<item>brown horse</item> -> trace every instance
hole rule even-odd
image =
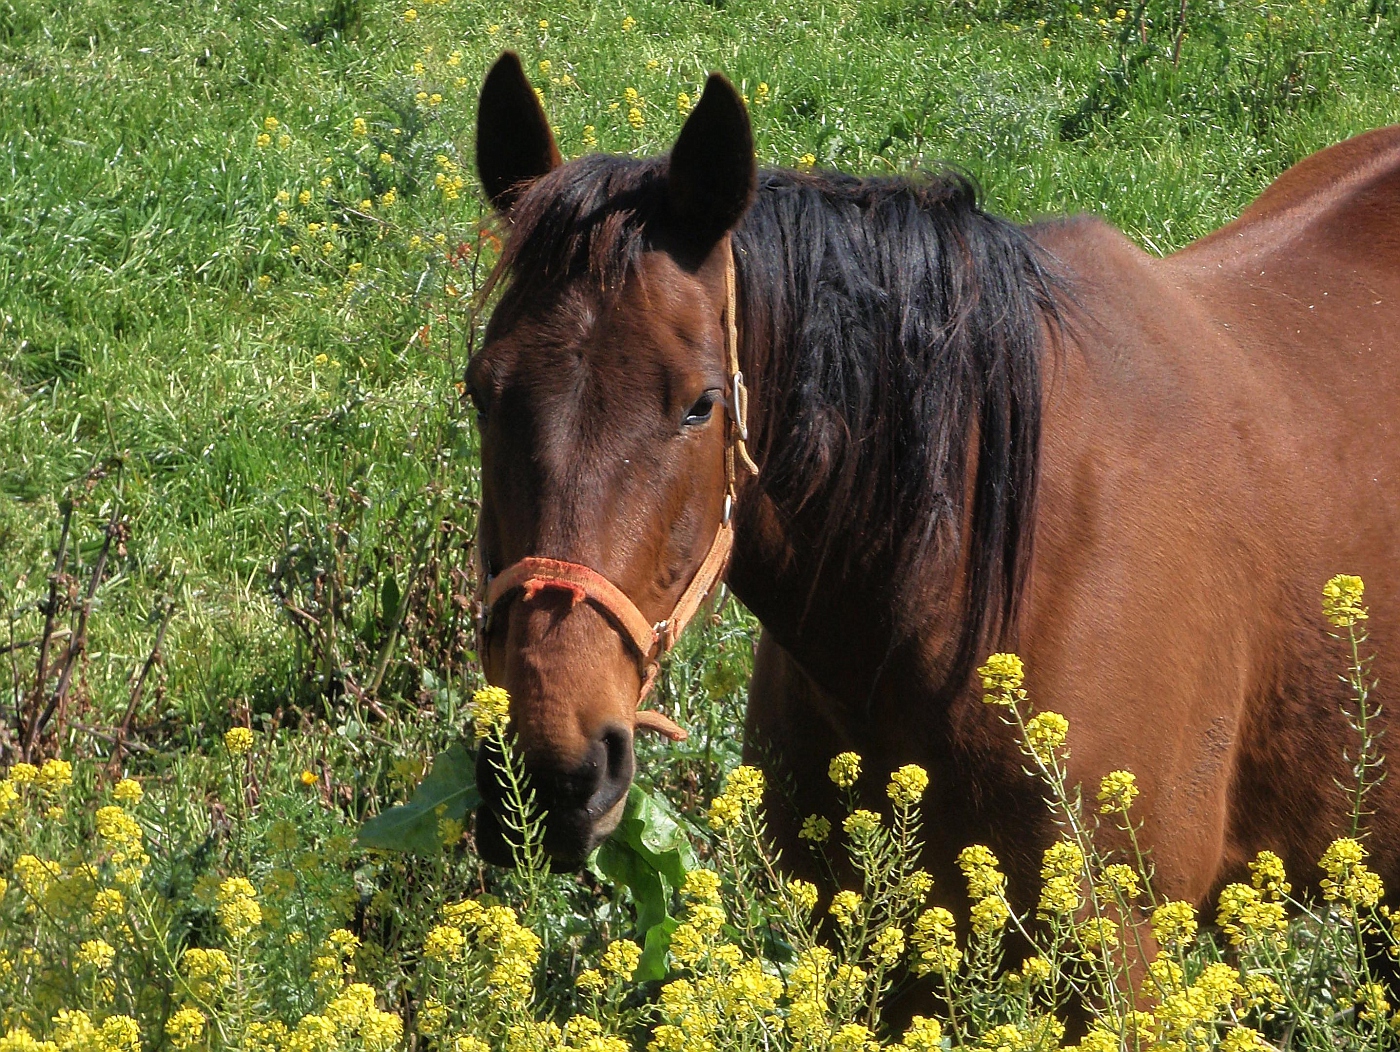
[[[748,114],[728,82],[714,75],[667,158],[591,156],[564,165],[517,58],[503,55],[482,87],[477,153],[481,178],[508,231],[499,304],[468,378],[482,427],[481,551],[493,586],[483,648],[488,678],[508,688],[526,762],[549,813],[547,849],[560,860],[579,860],[614,827],[633,771],[633,728],[672,729],[665,719],[635,713],[644,678],[684,617],[671,612],[705,588],[733,508],[731,588],[762,622],[748,717],[747,752],[796,791],[769,800],[772,829],[792,860],[801,816],[838,808],[825,769],[836,751],[859,751],[872,807],[891,768],[913,761],[930,770],[928,866],[949,898],[960,885],[951,861],[961,846],[984,841],[1001,855],[1022,902],[1033,895],[1040,852],[1056,834],[1008,730],[982,698],[972,670],[988,652],[1013,648],[1025,658],[1032,699],[1070,718],[1071,774],[1088,786],[1114,767],[1135,771],[1160,894],[1202,902],[1261,848],[1277,849],[1300,884],[1317,876],[1316,858],[1346,822],[1342,662],[1320,610],[1320,585],[1337,571],[1364,576],[1379,679],[1400,680],[1400,128],[1376,131],[1325,151],[1289,170],[1233,224],[1165,259],[1151,258],[1107,224],[1086,217],[1019,227],[986,213],[963,177],[873,178],[756,169]],[[1400,778],[1375,792],[1375,867],[1400,881]],[[490,766],[483,764],[479,845],[500,855]],[[745,447],[742,396],[741,371],[754,394]]]

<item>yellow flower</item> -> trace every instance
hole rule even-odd
[[[72,766],[69,762],[59,759],[49,759],[41,766],[34,783],[42,790],[54,793],[67,789],[72,784]]]
[[[832,825],[828,819],[819,815],[813,814],[806,817],[803,822],[798,834],[800,838],[817,843],[825,842],[829,836]]]
[[[872,959],[884,967],[893,967],[905,951],[905,937],[903,932],[898,926],[890,925],[880,930],[871,942],[869,951]]]
[[[842,927],[851,925],[854,921],[862,903],[861,897],[858,893],[848,890],[844,890],[837,893],[828,907],[828,911]]]
[[[1024,678],[1024,666],[1022,660],[1014,653],[996,653],[989,656],[985,664],[977,669],[977,673],[981,677],[984,691],[993,694],[1004,695],[1021,688]],[[987,700],[1003,703],[1001,697]]]
[[[1023,961],[1020,974],[1025,982],[1034,985],[1048,982],[1053,975],[1053,966],[1046,958],[1039,956],[1032,956]]]
[[[256,136],[255,145],[259,148],[266,148],[271,144],[272,140],[270,135],[266,133],[260,133]]]
[[[1074,914],[1082,904],[1079,879],[1064,875],[1055,875],[1043,882],[1037,909],[1040,916],[1047,917],[1058,914],[1063,915]]]
[[[621,27],[623,32],[630,32],[637,24],[636,19],[629,15],[622,20]]]
[[[8,779],[16,785],[25,785],[35,781],[38,775],[38,768],[26,762],[19,762],[12,765],[8,773]]]
[[[1254,861],[1249,863],[1253,886],[1269,898],[1278,898],[1291,892],[1291,885],[1287,880],[1283,860],[1275,853],[1266,850],[1260,852]]]
[[[292,142],[290,135],[284,133],[278,137],[278,147],[281,149],[286,149]]]
[[[848,1023],[840,1027],[832,1036],[830,1046],[832,1052],[876,1052],[879,1046],[870,1030],[862,1024]]]
[[[459,50],[454,50],[450,55],[446,63],[450,67],[455,67],[459,65],[463,57],[463,53]]]
[[[551,72],[552,64],[549,59],[544,59],[537,64],[541,74],[547,75]]]
[[[705,903],[718,905],[720,901],[720,877],[712,870],[698,868],[687,871],[682,884],[681,891],[682,896],[692,902]]]
[[[407,8],[403,14],[403,21],[410,23],[415,22],[418,18],[418,12],[413,8]]]
[[[1038,713],[1027,722],[1025,730],[1026,744],[1032,754],[1040,763],[1049,766],[1055,762],[1057,755],[1065,743],[1069,727],[1068,720],[1061,714],[1049,711]]]
[[[1351,838],[1339,838],[1330,845],[1321,858],[1320,865],[1329,876],[1321,882],[1324,898],[1330,901],[1342,901],[1354,907],[1371,908],[1378,904],[1384,893],[1381,878],[1369,869],[1362,860],[1367,853],[1359,842]]]
[[[645,125],[645,117],[640,107],[633,106],[628,109],[627,116],[628,123],[635,129],[639,130]]]
[[[857,809],[843,821],[843,828],[848,835],[854,837],[863,837],[868,836],[879,830],[881,823],[879,815],[871,811],[863,809]]]
[[[770,91],[769,85],[765,82],[760,82],[755,90],[754,101],[755,105],[759,105],[767,101]]]
[[[465,935],[461,929],[451,925],[436,925],[426,935],[423,948],[423,955],[431,960],[444,961],[454,960],[460,956],[465,945]]]
[[[642,955],[641,948],[634,942],[627,940],[618,940],[609,944],[598,964],[600,969],[611,977],[622,980],[630,980],[636,970]]]
[[[1156,939],[1165,949],[1172,950],[1185,946],[1195,938],[1198,926],[1195,908],[1189,903],[1181,901],[1168,901],[1154,910],[1151,919],[1152,930]]]
[[[1339,574],[1331,578],[1323,587],[1322,610],[1327,620],[1337,627],[1350,628],[1358,621],[1368,619],[1367,609],[1361,605],[1365,585],[1359,576]]]
[[[1100,813],[1106,815],[1128,810],[1139,793],[1134,773],[1124,770],[1116,770],[1108,773],[1101,780],[1097,798],[1100,803]]]
[[[509,718],[510,695],[504,688],[496,686],[487,686],[476,691],[473,695],[472,702],[475,736],[478,743],[492,733],[503,733]]]
[[[575,980],[576,988],[586,993],[595,994],[601,993],[607,986],[607,982],[601,973],[594,969],[585,969],[579,973]]]
[[[247,753],[253,746],[253,732],[247,727],[233,727],[224,734],[224,744],[231,755],[238,756]]]
[[[101,889],[95,894],[90,913],[91,920],[94,924],[101,925],[111,918],[121,916],[125,908],[125,902],[124,897],[118,889]]]
[[[280,226],[288,225],[290,221],[290,213],[285,210],[280,210],[277,216],[277,224]]]
[[[1084,856],[1078,845],[1072,841],[1060,840],[1044,851],[1041,873],[1042,879],[1048,880],[1058,876],[1077,880],[1083,875],[1084,865]]]
[[[173,1013],[166,1023],[165,1031],[175,1049],[181,1050],[189,1048],[202,1037],[206,1023],[206,1016],[196,1008],[184,1007]]]
[[[1141,887],[1137,873],[1131,866],[1121,863],[1113,863],[1103,868],[1100,881],[1096,889],[1100,897],[1105,900],[1120,898],[1126,902],[1131,902],[1141,894]]]
[[[101,971],[105,970],[110,967],[115,958],[115,949],[104,940],[100,939],[82,941],[76,956],[79,963]]]
[[[915,1014],[901,1039],[901,1046],[914,1052],[937,1052],[941,1049],[942,1037],[941,1025],[937,1020]]]
[[[1381,1023],[1385,1022],[1391,1006],[1386,996],[1386,989],[1381,983],[1374,982],[1365,984],[1355,991],[1355,1000],[1361,1007],[1361,1015],[1363,1019],[1374,1022]]]
[[[255,888],[245,877],[230,877],[220,883],[217,895],[216,913],[220,922],[228,933],[236,939],[244,938],[262,922],[262,913],[255,897]]]
[[[828,774],[830,780],[840,788],[849,789],[854,786],[859,776],[861,759],[859,755],[853,752],[843,752],[832,759],[829,765]]]
[[[540,19],[537,24],[539,30],[543,31],[547,31],[550,25],[548,21],[544,19]]]
[[[943,907],[931,907],[920,915],[914,924],[910,939],[916,953],[915,970],[918,975],[941,974],[956,971],[961,961],[961,951],[957,949],[953,918],[951,913]]]
[[[443,96],[439,93],[434,92],[428,98],[428,102],[430,106],[438,106],[443,100]]]
[[[678,93],[677,98],[677,109],[680,114],[685,114],[689,113],[692,107],[692,101],[689,94],[683,91]]]
[[[352,134],[356,136],[367,136],[368,132],[367,122],[364,118],[358,116],[353,119],[352,126]]]
[[[887,796],[898,806],[911,807],[919,802],[927,788],[929,781],[928,775],[925,769],[915,764],[906,764],[894,772],[886,789]]]
[[[794,879],[787,882],[786,887],[792,902],[801,914],[809,914],[816,906],[818,899],[818,892],[816,886],[806,881]]]
[[[1268,937],[1279,943],[1287,923],[1284,907],[1280,902],[1267,900],[1252,886],[1235,883],[1222,888],[1218,901],[1217,922],[1233,945],[1239,946],[1250,940]]]
[[[274,116],[269,115],[264,117],[263,122],[263,127],[265,131],[270,132],[274,131],[279,127],[280,121]]]
[[[970,913],[970,925],[974,931],[985,938],[989,938],[1000,932],[1010,918],[1010,911],[1001,897],[986,897],[975,903]]]
[[[811,170],[816,164],[816,159],[815,155],[809,152],[801,155],[797,161],[797,167],[802,170]]]
[[[1229,1030],[1221,1041],[1218,1047],[1221,1052],[1270,1052],[1274,1048],[1258,1031],[1246,1026],[1236,1025]]]

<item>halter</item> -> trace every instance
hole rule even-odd
[[[634,652],[642,680],[634,723],[636,729],[654,730],[674,741],[686,740],[688,732],[657,711],[639,709],[655,683],[662,656],[670,650],[726,570],[733,546],[733,518],[739,465],[754,476],[759,472],[747,449],[748,390],[739,363],[738,348],[736,276],[732,245],[726,238],[725,291],[725,332],[728,396],[724,401],[727,414],[725,452],[726,488],[721,522],[704,559],[667,618],[652,624],[624,592],[596,570],[579,563],[533,556],[523,558],[493,577],[486,577],[479,603],[478,630],[483,643],[490,630],[495,610],[518,589],[526,603],[545,590],[567,591],[572,597],[571,607],[586,600],[602,611]]]

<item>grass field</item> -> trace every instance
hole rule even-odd
[[[1048,0],[724,0],[486,4],[465,0],[224,0],[199,6],[146,0],[0,0],[0,592],[1,763],[58,756],[78,764],[71,806],[0,843],[0,923],[48,931],[20,898],[19,848],[64,859],[92,832],[91,806],[123,771],[142,779],[148,849],[163,905],[144,921],[151,943],[120,977],[116,1003],[49,976],[42,999],[12,934],[1,935],[0,1031],[23,1024],[40,1035],[59,1006],[139,1017],[146,1048],[170,1041],[175,955],[218,931],[218,880],[300,873],[277,923],[303,934],[263,953],[247,1003],[291,1023],[325,1000],[310,947],[347,922],[363,940],[360,970],[412,1024],[424,996],[396,966],[424,925],[387,916],[479,890],[529,897],[533,884],[486,871],[465,851],[420,867],[361,853],[349,840],[361,819],[402,798],[463,728],[476,678],[464,597],[471,595],[476,443],[456,385],[481,326],[474,299],[499,248],[471,167],[476,87],[501,49],[517,49],[540,90],[564,153],[666,150],[710,69],[726,72],[750,102],[761,163],[895,173],[952,161],[978,177],[991,209],[1019,219],[1078,210],[1104,215],[1152,252],[1167,253],[1230,219],[1289,164],[1354,133],[1400,120],[1400,8],[1392,0],[1142,1],[1122,9]],[[697,733],[665,768],[641,758],[642,779],[699,827],[736,754],[753,625],[733,606],[683,645],[663,680],[662,701]],[[583,880],[534,900],[555,987],[580,967],[580,953],[630,929],[630,909]],[[80,940],[58,928],[25,945],[69,966]],[[258,1043],[230,1021],[199,1040],[254,1050]],[[222,736],[235,725],[258,732],[253,753],[230,753]]]

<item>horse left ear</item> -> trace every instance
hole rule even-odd
[[[756,187],[756,164],[751,124],[743,102],[727,78],[714,72],[708,78],[702,97],[688,118],[670,155],[669,186],[669,207],[684,236],[695,238],[708,248],[736,224],[748,208]]]
[[[525,185],[560,166],[562,159],[539,99],[526,77],[518,55],[510,50],[502,53],[487,74],[479,96],[476,154],[479,177],[493,206],[503,212],[509,209]]]

